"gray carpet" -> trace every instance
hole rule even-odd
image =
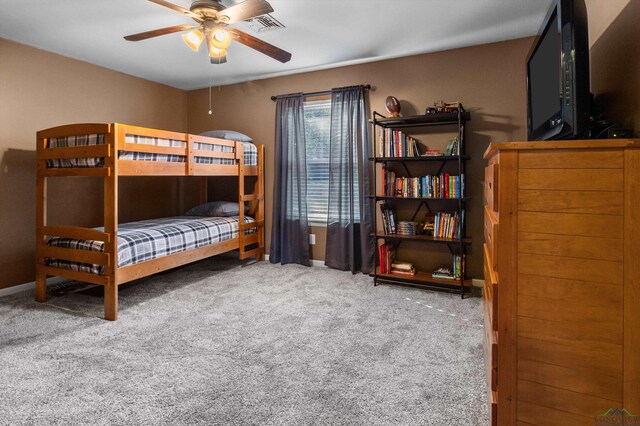
[[[483,360],[481,299],[389,286],[373,286],[370,277],[320,268],[308,268],[295,265],[275,266],[265,262],[240,266],[239,260],[222,256],[147,278],[120,289],[119,321],[102,321],[102,298],[74,282],[52,287],[48,304],[34,303],[31,292],[0,298],[0,424],[142,424],[317,425],[478,425],[487,423]]]

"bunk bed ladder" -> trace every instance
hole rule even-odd
[[[239,199],[239,255],[240,259],[245,259],[252,256],[256,256],[256,260],[263,260],[264,256],[264,193],[263,170],[264,150],[263,145],[257,146],[258,154],[257,175],[253,193],[245,196],[245,180],[244,147],[242,143],[237,143],[236,148],[236,157],[238,160],[239,173],[238,174]],[[244,242],[245,238],[245,230],[255,228],[258,235],[258,240],[257,247],[247,250]],[[244,224],[244,210],[245,202],[251,202],[252,204],[250,211],[256,222]]]

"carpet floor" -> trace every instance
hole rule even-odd
[[[220,256],[137,281],[120,289],[118,322],[103,321],[100,289],[71,282],[50,287],[47,304],[35,303],[31,291],[0,298],[0,424],[50,424],[292,425],[485,425],[487,420],[482,342],[482,300],[400,287],[372,286],[372,278],[318,267],[309,268],[296,265],[278,266],[264,262],[246,264],[228,256]]]

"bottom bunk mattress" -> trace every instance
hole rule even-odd
[[[201,247],[238,237],[239,216],[220,217],[179,216],[126,223],[118,225],[118,267],[122,267]],[[55,247],[80,249],[100,252],[104,252],[104,242],[92,240],[82,240],[58,237],[48,237],[46,244]],[[104,271],[103,265],[82,263],[59,259],[47,258],[45,263],[49,266],[103,275]],[[254,222],[253,218],[245,216],[245,224]],[[245,234],[255,233],[255,228],[245,230]],[[95,228],[101,230],[104,228]]]

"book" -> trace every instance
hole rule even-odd
[[[432,278],[445,279],[451,280],[455,280],[455,277],[451,275],[445,275],[432,273]]]
[[[388,243],[384,243],[379,246],[379,261],[380,273],[388,273],[390,269],[389,268],[389,245]]]
[[[413,153],[413,157],[417,157],[421,156],[420,152],[418,148],[418,145],[416,140],[412,138]]]
[[[450,198],[450,177],[449,173],[445,173],[444,176],[444,198]]]
[[[400,262],[395,262],[391,264],[391,268],[394,269],[402,271],[414,271],[415,273],[415,267],[412,263],[399,261]]]
[[[385,274],[390,273],[391,269],[390,265],[394,262],[396,253],[395,247],[390,243],[384,243],[379,246],[379,263],[380,273]]]
[[[397,270],[392,268],[391,271],[392,274],[403,275],[409,276],[413,276],[417,273],[414,271]]]
[[[386,215],[385,208],[385,204],[381,202],[380,207],[381,213],[381,217],[383,228],[384,233],[387,234],[388,232],[389,227]]]
[[[383,222],[383,229],[385,234],[396,234],[396,225],[397,221],[395,216],[395,212],[392,210],[390,206],[385,203],[381,203],[380,205],[382,224]]]
[[[464,274],[464,270],[465,256],[463,255],[454,255],[453,258],[452,273],[456,279],[461,279]]]
[[[384,165],[383,164],[381,171],[383,185],[382,183],[382,194],[383,196],[387,196],[387,184],[386,186],[387,178],[387,167]]]

